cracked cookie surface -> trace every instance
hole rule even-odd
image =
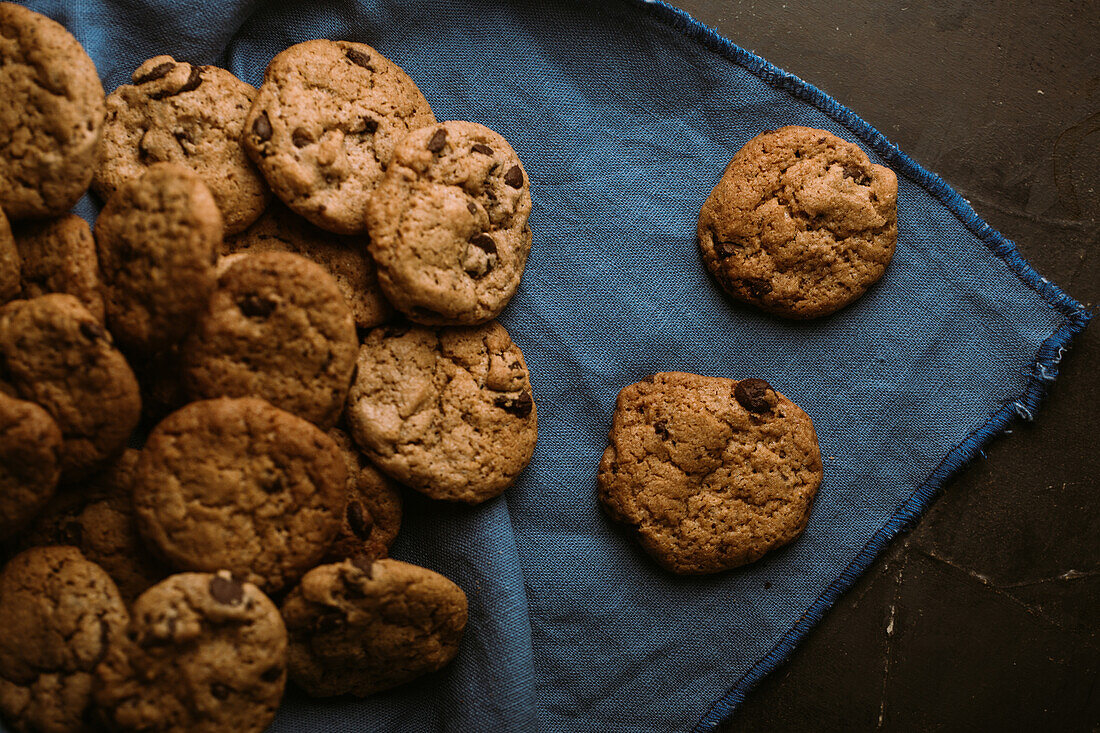
[[[104,119],[104,93],[94,63],[74,37],[64,27],[49,18],[12,3],[0,2],[0,129],[0,206],[12,220],[57,215],[68,211],[85,192],[91,180],[95,149]]]
[[[355,366],[358,338],[353,318],[334,279],[321,266],[298,255],[280,252],[235,255],[218,279],[218,285],[183,348],[183,372],[185,389],[195,398],[256,396],[327,429],[333,426],[341,414]]]
[[[332,275],[354,317],[357,328],[373,328],[392,318],[393,309],[379,287],[375,264],[366,252],[359,238],[341,236],[318,228],[279,203],[273,203],[263,216],[246,231],[225,241],[221,254],[279,251],[299,254],[321,265]]]
[[[134,602],[126,637],[111,649],[96,671],[95,703],[111,731],[222,733],[260,733],[273,721],[285,687],[287,635],[276,606],[254,584],[236,581],[229,572],[185,573],[174,575],[146,591]]]
[[[312,40],[292,46],[273,58],[265,72],[264,81],[246,120],[243,144],[277,196],[293,210],[323,229],[342,234],[366,232],[365,214],[367,203],[387,167],[395,146],[408,132],[436,122],[429,105],[412,80],[399,67],[368,45],[344,41]]]
[[[14,557],[0,573],[0,701],[0,710],[5,722],[20,732],[82,733],[92,728],[89,724],[94,669],[112,647],[122,640],[128,620],[127,610],[111,579],[101,568],[83,558],[76,548],[56,546],[30,549]]]
[[[175,568],[207,572],[224,568],[270,592],[279,590],[321,560],[339,529],[348,491],[345,462],[333,440],[310,423],[256,398],[224,399],[193,402],[164,419],[151,432],[135,470],[133,497],[140,532]]]
[[[598,467],[599,498],[612,519],[631,525],[645,550],[666,569],[683,574],[713,573],[744,565],[795,539],[805,528],[823,473],[817,439],[810,418],[801,409],[761,379],[735,380],[680,373],[658,373],[647,380],[626,386],[619,394],[606,450]]]
[[[179,342],[190,330],[199,312],[205,307],[216,282],[214,263],[222,235],[222,219],[212,194],[197,174],[181,165],[166,163],[152,166],[140,177],[126,181],[111,197],[96,222],[95,236],[106,298],[108,326],[122,348],[130,353],[153,354]]]
[[[138,178],[152,165],[169,161],[192,169],[209,188],[221,212],[227,234],[241,232],[261,215],[271,197],[266,184],[240,145],[244,121],[257,91],[225,69],[212,66],[195,66],[163,54],[145,61],[132,75],[133,84],[120,86],[106,98],[106,121],[96,153],[95,176],[91,185],[106,200],[127,182]]]
[[[398,481],[433,498],[476,504],[498,495],[514,482],[532,457],[537,437],[537,413],[532,395],[529,374],[520,349],[497,322],[475,327],[381,327],[369,333],[360,349],[357,376],[348,396],[346,416],[352,436],[374,464]]]
[[[0,305],[18,296],[21,288],[21,260],[10,224],[2,209],[0,209]]]
[[[519,286],[532,241],[528,220],[531,209],[529,181],[517,154],[501,135],[475,122],[450,121],[413,131],[398,145],[385,175],[366,211],[370,235],[369,251],[378,265],[380,283],[389,300],[413,321],[428,324],[480,324],[498,316]]]
[[[325,558],[332,562],[355,556],[373,559],[386,557],[389,548],[398,534],[402,517],[402,499],[399,489],[394,482],[375,468],[346,433],[336,428],[327,432],[341,450],[348,472],[348,499],[340,529]]]
[[[54,420],[44,409],[33,403],[17,399],[0,392],[0,542],[8,540],[29,523],[47,504],[53,495],[60,476],[60,458],[62,435]]]
[[[897,236],[897,178],[891,169],[871,163],[867,155],[857,146],[822,130],[790,126],[752,138],[731,160],[722,177],[702,207],[698,224],[698,241],[706,267],[729,295],[775,314],[794,319],[808,319],[830,314],[854,301],[881,278],[894,253]]]
[[[440,669],[455,657],[467,620],[467,598],[462,589],[445,577],[430,570],[391,559],[371,561],[359,559],[321,566],[310,571],[284,601],[282,611],[290,638],[288,663],[291,679],[308,694],[319,697],[346,694],[365,696],[400,685],[424,674]]]
[[[73,214],[66,215],[44,221],[23,222],[16,226],[14,231],[16,243],[22,263],[21,285],[23,298],[32,298],[51,293],[66,293],[75,296],[93,316],[104,323],[105,313],[96,247],[90,228],[85,220]]]
[[[72,295],[49,294],[37,298],[13,301],[0,309],[0,379],[9,383],[22,398],[39,404],[53,417],[63,435],[61,458],[63,484],[88,475],[122,450],[140,418],[141,404],[138,384],[125,358],[115,347],[107,330]]]

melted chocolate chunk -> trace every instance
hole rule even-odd
[[[525,391],[515,398],[505,397],[499,397],[494,401],[495,406],[517,417],[525,418],[531,414],[534,405],[532,397],[529,392]]]
[[[433,153],[439,153],[445,147],[447,136],[447,132],[445,128],[440,128],[432,136],[426,146],[427,150]]]
[[[471,151],[489,156],[493,155],[493,150],[489,146],[482,144],[474,144],[471,149]]]
[[[262,142],[266,142],[272,137],[273,131],[267,112],[263,111],[258,115],[253,124],[253,134]]]
[[[747,410],[754,413],[768,412],[772,407],[766,398],[768,391],[775,392],[767,381],[757,378],[750,378],[739,381],[735,388],[734,395],[737,401]]]
[[[371,519],[360,503],[356,501],[351,501],[348,505],[346,514],[349,527],[355,535],[361,539],[365,540],[370,537],[373,527],[373,523]]]
[[[232,578],[227,578],[221,575],[216,575],[211,580],[209,586],[209,592],[212,598],[219,603],[225,605],[236,605],[240,603],[244,596],[244,589],[242,585]]]
[[[135,85],[140,85],[160,79],[167,75],[177,65],[173,62],[165,62],[156,66],[144,74],[139,76],[135,74],[132,80]]]
[[[522,170],[518,165],[514,165],[507,172],[504,177],[505,183],[511,187],[516,188],[521,188],[523,184],[524,178]]]
[[[356,49],[347,49],[345,52],[346,57],[354,64],[372,71],[371,64],[371,60],[369,55]]]

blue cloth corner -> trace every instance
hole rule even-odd
[[[524,161],[532,181],[534,246],[520,290],[501,320],[527,355],[539,409],[540,439],[531,467],[505,495],[476,508],[445,507],[413,497],[393,556],[441,571],[463,586],[470,598],[470,624],[458,659],[445,671],[374,699],[313,701],[291,693],[272,730],[281,733],[356,731],[628,731],[713,730],[803,636],[904,525],[916,519],[943,482],[1016,415],[1031,418],[1065,347],[1091,316],[1036,272],[953,191],[833,99],[723,39],[668,5],[630,0],[534,2],[353,0],[307,3],[248,0],[32,0],[26,4],[66,24],[89,50],[110,91],[144,59],[163,52],[192,62],[220,64],[256,85],[270,57],[292,43],[318,37],[364,41],[393,59],[416,80],[440,119],[478,120],[508,137]],[[619,388],[663,369],[735,378],[764,377],[815,419],[826,475],[806,534],[795,543],[739,571],[703,578],[678,578],[659,569],[597,509],[595,476]],[[697,212],[730,158],[755,133],[788,124],[824,128],[857,143],[899,175],[899,238],[896,255],[883,280],[854,305],[831,317],[804,323],[785,322],[727,300],[706,275],[694,245]],[[95,209],[87,199],[79,210],[91,219]]]

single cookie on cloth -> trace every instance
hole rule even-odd
[[[357,328],[366,329],[375,327],[391,319],[394,310],[379,287],[375,264],[365,250],[359,238],[337,235],[318,228],[279,203],[273,203],[263,216],[243,233],[225,240],[221,251],[222,255],[276,251],[299,254],[321,265],[332,275],[353,315]]]
[[[475,122],[450,121],[411,132],[397,147],[385,175],[366,211],[370,237],[369,250],[378,266],[380,284],[390,301],[413,321],[428,324],[478,324],[497,317],[517,290],[533,240],[528,222],[532,206],[527,175],[515,151],[501,135]]]
[[[16,243],[22,263],[21,285],[23,298],[32,298],[51,293],[66,293],[75,296],[92,315],[102,322],[105,320],[105,310],[95,242],[87,222],[75,214],[68,214],[43,221],[27,221],[16,226],[14,231]]]
[[[268,187],[241,147],[241,136],[256,90],[224,69],[212,66],[195,66],[162,54],[146,61],[132,73],[132,85],[120,86],[106,98],[106,121],[96,154],[94,190],[107,200],[126,183],[142,176],[148,168],[158,163],[172,162],[193,170],[209,188],[221,212],[227,234],[241,232],[262,214],[270,198]]]
[[[375,465],[392,477],[432,498],[475,504],[499,495],[515,481],[532,457],[537,438],[537,412],[531,390],[530,377],[520,349],[497,322],[475,327],[382,327],[369,332],[360,349],[357,376],[348,396],[346,418],[353,438]]]
[[[234,255],[219,277],[217,287],[182,350],[185,389],[195,399],[256,396],[327,429],[333,426],[340,416],[355,367],[358,339],[353,317],[335,281],[323,267],[300,256],[282,252]]]
[[[467,598],[462,589],[445,577],[430,570],[391,559],[371,561],[359,558],[313,568],[287,597],[281,608],[290,639],[288,664],[291,680],[310,695],[320,697],[347,694],[365,696],[404,684],[424,674],[441,669],[455,657],[467,622]]]
[[[365,206],[385,171],[395,146],[408,132],[436,122],[429,105],[413,81],[399,67],[368,45],[344,41],[312,40],[292,46],[274,57],[265,71],[264,80],[246,120],[242,143],[277,196],[297,213],[324,229],[344,235],[366,232]]]
[[[13,301],[0,309],[0,373],[22,398],[39,404],[53,417],[63,435],[61,458],[63,484],[88,476],[122,451],[140,418],[141,406],[138,384],[125,358],[115,347],[107,330],[75,297],[65,294],[49,294],[37,298]]]
[[[320,561],[338,532],[347,497],[347,474],[344,460],[331,438],[308,422],[255,398],[211,400],[191,403],[161,421],[150,434],[135,469],[133,499],[140,533],[170,564],[182,570],[211,571],[223,568],[271,593],[278,591]]]
[[[54,546],[30,549],[14,557],[0,573],[0,684],[0,717],[16,731],[63,733],[82,733],[95,728],[90,724],[94,669],[109,651],[123,639],[129,617],[124,603],[108,574],[71,547]]]
[[[804,530],[823,474],[817,439],[809,416],[762,379],[733,380],[680,373],[662,373],[623,388],[618,397],[609,444],[598,467],[599,498],[612,519],[632,526],[644,549],[667,569],[680,574],[714,573],[753,562],[769,551],[792,541]]]
[[[275,716],[285,688],[287,643],[286,629],[276,606],[253,584],[236,580],[227,570],[215,574],[185,573],[171,576],[142,594],[132,606],[132,618],[123,641],[111,647],[97,669],[94,698],[99,717],[110,731],[154,733],[258,733],[266,729]]]
[[[108,326],[122,348],[131,353],[152,354],[178,343],[190,330],[198,314],[206,305],[216,283],[214,264],[222,237],[222,219],[212,194],[199,176],[186,167],[171,162],[151,166],[142,176],[124,182],[107,202],[96,223],[95,234],[106,297]]]
[[[385,557],[400,528],[402,516],[402,501],[399,489],[393,481],[380,472],[369,462],[349,436],[341,430],[333,429],[327,432],[341,450],[348,472],[348,501],[339,533],[326,554],[326,559],[332,562],[356,556],[374,559]]]
[[[63,26],[45,16],[9,2],[0,2],[0,109],[0,206],[12,220],[58,215],[68,211],[85,192],[90,184],[95,151],[105,115],[104,94],[95,65],[77,40]]]
[[[752,138],[733,158],[700,211],[697,238],[705,265],[728,295],[778,315],[797,320],[829,315],[857,299],[881,278],[894,253],[897,236],[897,178],[891,169],[871,163],[867,155],[857,146],[822,130],[790,126]]]
[[[21,258],[9,222],[1,208],[0,211],[0,305],[18,296],[21,288]]]
[[[53,495],[60,476],[60,455],[62,443],[62,434],[52,417],[38,405],[11,397],[0,391],[0,544],[4,543],[32,521],[35,516],[47,505]]]

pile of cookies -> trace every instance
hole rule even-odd
[[[18,5],[0,5],[0,378],[0,544],[12,555],[0,574],[0,713],[16,731],[263,730],[275,716],[288,677],[309,695],[369,695],[441,668],[454,658],[468,618],[465,592],[439,573],[385,557],[401,526],[401,485],[439,500],[476,504],[503,493],[530,461],[537,437],[537,414],[524,357],[496,318],[518,287],[531,245],[529,179],[505,138],[478,123],[436,120],[427,101],[402,69],[365,44],[316,40],[294,45],[271,60],[258,91],[223,69],[157,56],[139,66],[128,83],[105,96],[91,59],[63,26]],[[105,203],[93,230],[68,211],[90,186]]]

